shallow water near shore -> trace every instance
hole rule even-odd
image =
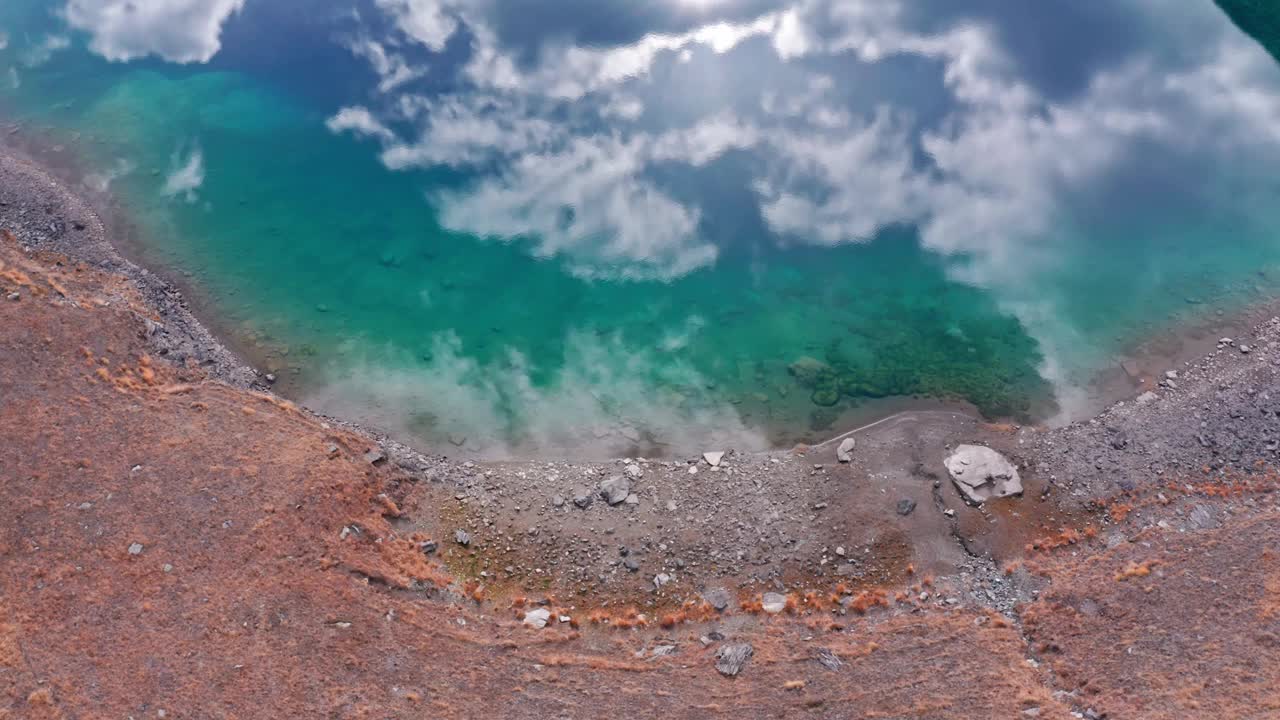
[[[497,6],[439,3],[430,18],[399,2],[356,3],[339,9],[292,1],[209,4],[210,32],[194,33],[191,19],[139,13],[146,34],[73,1],[58,15],[36,1],[0,7],[0,94],[9,122],[52,129],[89,168],[84,190],[112,193],[138,227],[141,258],[188,275],[220,326],[292,397],[429,445],[481,454],[680,454],[715,444],[754,449],[825,437],[857,419],[909,405],[964,401],[991,418],[1046,419],[1073,410],[1073,391],[1137,339],[1172,325],[1275,297],[1280,281],[1280,137],[1280,68],[1207,1],[1169,18],[1136,1],[1105,10],[1042,9],[1039,16],[984,6],[932,16],[925,1],[871,20],[870,35],[897,48],[868,49],[837,2],[821,17],[780,3],[627,16],[609,37],[592,37],[566,13],[536,18],[524,31]],[[1015,38],[1047,24],[1080,44],[1028,51]],[[797,23],[812,30],[805,48],[791,41]]]

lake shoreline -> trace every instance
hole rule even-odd
[[[32,183],[33,194],[53,189],[61,215],[93,217],[92,229],[37,241],[31,247],[58,252],[125,276],[138,286],[172,335],[176,353],[184,360],[190,357],[217,378],[235,387],[276,393],[307,406],[305,388],[297,386],[298,394],[287,391],[292,384],[261,369],[272,363],[264,349],[240,336],[231,324],[221,321],[212,301],[202,295],[196,283],[178,276],[179,271],[148,260],[145,245],[134,237],[138,231],[108,191],[95,193],[83,185],[86,171],[57,139],[16,122],[0,123],[0,159],[8,168],[19,167]],[[1229,312],[1219,310],[1215,316],[1160,327],[1150,336],[1132,340],[1126,352],[1117,355],[1114,366],[1097,372],[1087,384],[1072,389],[1085,398],[1084,405],[1033,421],[1032,426],[1062,426],[1094,419],[1111,407],[1161,385],[1164,373],[1202,358],[1223,334],[1242,334],[1280,310],[1280,299],[1269,299]],[[973,421],[1019,425],[1007,418],[986,418],[968,401],[943,398],[893,397],[867,401],[843,410],[828,432],[807,442],[808,432],[768,428],[764,434],[773,438],[773,446],[758,451],[769,453],[800,447],[825,447],[860,430],[902,416],[943,412]],[[647,454],[638,446],[633,452],[597,457],[558,451],[497,456],[460,447],[428,446],[379,427],[377,423],[350,419],[355,413],[321,412],[308,408],[336,424],[375,437],[380,443],[416,463],[428,455],[462,455],[471,459],[508,462],[565,459],[587,462]]]

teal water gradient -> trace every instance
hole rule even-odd
[[[186,272],[219,321],[292,394],[325,409],[362,419],[423,444],[484,454],[686,452],[723,442],[751,448],[812,439],[895,396],[969,401],[988,417],[1045,418],[1060,409],[1057,402],[1136,339],[1191,316],[1273,297],[1280,274],[1280,203],[1271,202],[1274,181],[1210,166],[1198,182],[1163,189],[1156,156],[1133,158],[1134,177],[1112,178],[1126,211],[1073,202],[1038,243],[1018,248],[1018,283],[966,272],[978,259],[928,248],[912,225],[890,225],[863,243],[808,243],[771,236],[753,225],[723,228],[718,260],[672,279],[618,279],[584,276],[575,258],[541,253],[536,238],[493,239],[445,228],[433,199],[442,189],[464,192],[484,170],[440,166],[391,173],[366,141],[325,128],[337,107],[307,71],[143,61],[109,64],[52,16],[21,3],[0,10],[0,24],[9,38],[0,66],[18,80],[0,91],[8,121],[53,128],[96,174],[87,184],[110,188],[140,228],[144,258]],[[30,47],[59,32],[73,41],[44,62],[23,60]],[[698,177],[706,182],[737,172],[731,157]],[[733,207],[738,200],[727,191],[714,201]]]

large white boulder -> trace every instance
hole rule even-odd
[[[972,445],[960,445],[944,462],[953,481],[968,500],[980,504],[992,499],[1020,495],[1023,491],[1017,468],[1004,456],[988,447]]]

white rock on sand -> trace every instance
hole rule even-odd
[[[855,448],[857,442],[851,437],[843,439],[838,447],[836,452],[839,463],[850,463],[852,460],[852,452]]]
[[[539,608],[527,612],[523,620],[524,625],[537,629],[541,629],[546,626],[550,618],[551,614],[549,610],[545,608]]]
[[[957,488],[971,501],[980,504],[990,499],[1020,495],[1023,491],[1017,468],[1004,456],[988,447],[972,445],[961,445],[946,459],[945,464]]]

